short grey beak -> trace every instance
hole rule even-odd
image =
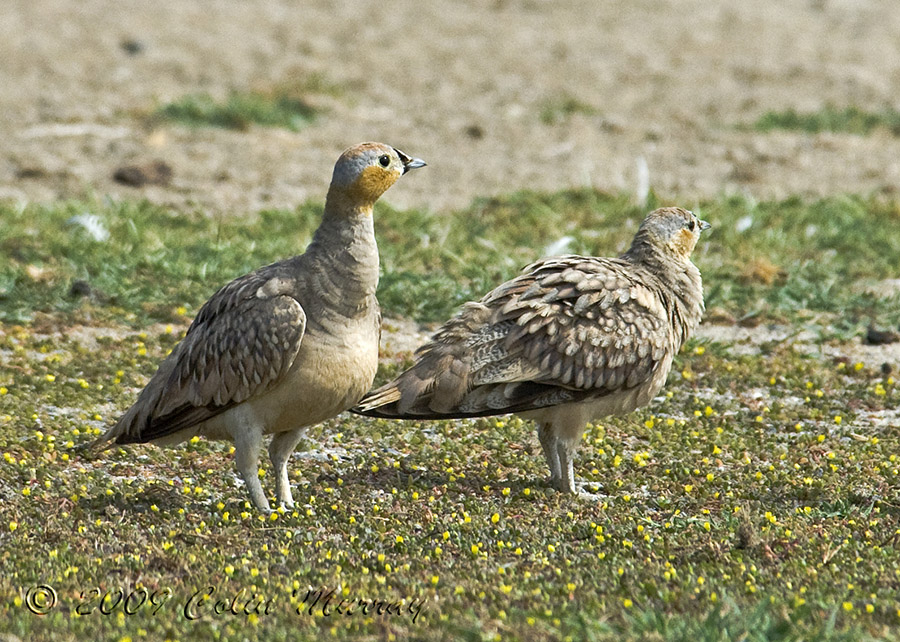
[[[420,168],[426,166],[426,163],[420,159],[411,157],[395,148],[395,151],[403,164],[403,173],[405,174],[410,170]]]
[[[700,231],[704,231],[711,228],[711,226],[708,222],[701,220],[699,220]]]

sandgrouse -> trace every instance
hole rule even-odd
[[[539,439],[550,470],[550,484],[563,492],[576,493],[572,459],[587,423],[603,416],[626,413],[649,403],[664,385],[676,353],[698,325],[704,309],[700,272],[689,259],[701,231],[710,227],[691,212],[680,208],[661,208],[650,213],[642,223],[628,251],[618,259],[569,255],[547,258],[525,268],[522,274],[491,291],[478,302],[466,303],[458,315],[441,326],[430,341],[418,349],[414,365],[391,382],[365,396],[353,412],[379,417],[411,419],[446,419],[514,413],[537,422]]]
[[[364,143],[347,149],[336,162],[321,223],[305,253],[261,268],[226,284],[203,305],[184,337],[165,360],[129,410],[93,444],[149,442],[165,445],[197,436],[234,441],[236,466],[258,511],[270,510],[258,476],[258,458],[263,434],[275,434],[268,449],[275,473],[277,502],[289,508],[293,505],[286,464],[306,428],[352,407],[371,386],[377,367],[381,317],[376,295],[379,273],[379,260],[372,218],[374,202],[403,174],[426,163],[381,143]]]

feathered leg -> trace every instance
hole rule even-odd
[[[559,459],[560,471],[560,481],[558,488],[559,492],[576,494],[587,499],[598,499],[602,496],[584,490],[580,490],[576,484],[574,472],[574,462],[575,454],[580,443],[586,426],[585,418],[580,415],[573,415],[561,420],[556,424],[558,428],[557,435],[557,455]],[[582,483],[582,487],[588,485]]]
[[[262,441],[262,425],[250,412],[240,412],[244,408],[236,408],[237,421],[229,422],[229,429],[231,433],[235,449],[235,464],[246,485],[252,504],[261,512],[266,513],[270,512],[270,507],[261,486],[258,473],[258,463],[259,453]]]
[[[276,501],[289,510],[294,507],[294,503],[288,474],[287,465],[291,455],[296,447],[305,431],[305,427],[276,434],[271,441],[268,451],[274,469],[276,482]]]
[[[550,472],[550,485],[555,488],[559,488],[561,477],[561,472],[560,461],[558,453],[558,441],[555,433],[552,424],[542,422],[538,424],[538,435]]]
[[[557,438],[557,451],[559,458],[560,479],[558,488],[561,493],[571,493],[585,499],[594,500],[602,500],[604,496],[587,490],[589,484],[585,482],[575,483],[575,454],[581,441],[581,436],[584,432],[584,428],[580,426],[563,432]],[[581,489],[577,488],[580,484]]]
[[[574,467],[574,455],[578,442],[567,440],[558,440],[557,447],[560,470],[560,476],[558,490],[564,493],[578,493],[575,486]]]

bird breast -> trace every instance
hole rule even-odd
[[[367,324],[351,323],[337,342],[334,335],[315,336],[314,328],[304,338],[295,362],[282,383],[259,399],[250,402],[260,410],[267,433],[275,433],[319,423],[351,407],[368,391],[374,380],[378,362],[378,335],[375,323],[371,319]]]

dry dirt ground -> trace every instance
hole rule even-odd
[[[602,2],[595,0],[491,0],[454,2],[330,0],[161,0],[117,3],[101,0],[3,0],[0,9],[0,199],[44,201],[95,194],[110,194],[221,213],[240,214],[324,196],[333,162],[343,148],[362,139],[382,140],[429,161],[430,168],[389,193],[388,200],[397,207],[422,206],[436,212],[467,205],[473,197],[531,188],[551,190],[588,184],[609,191],[635,190],[639,158],[645,160],[653,189],[688,206],[698,199],[739,191],[761,198],[852,192],[896,194],[900,181],[900,140],[883,131],[865,137],[841,134],[759,133],[739,129],[769,110],[816,110],[828,103],[877,111],[900,97],[900,7],[895,0],[653,0]],[[258,127],[242,132],[153,123],[147,118],[158,106],[200,91],[222,98],[232,91],[307,85],[311,101],[328,110],[309,128],[296,132]],[[111,180],[117,166],[161,159],[175,173],[169,187],[129,188]],[[583,108],[553,124],[542,123],[542,110],[575,99]],[[127,41],[137,45],[138,53],[126,52]]]

